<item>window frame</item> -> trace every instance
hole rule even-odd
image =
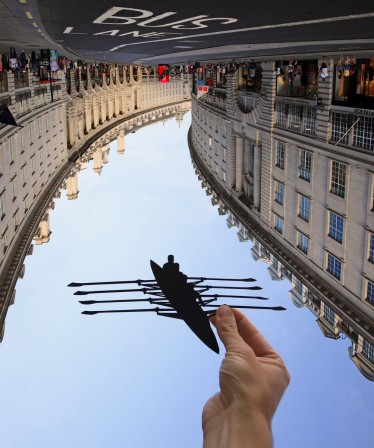
[[[275,189],[274,194],[275,192],[275,199],[274,197],[275,202],[276,202],[281,205],[284,205],[284,197],[285,187],[284,183],[281,182],[277,180],[275,180]],[[278,188],[279,186],[281,191],[278,190]]]
[[[343,244],[344,234],[344,217],[341,215],[331,210],[329,210],[329,225],[328,236],[334,240],[341,244]],[[336,226],[333,225],[332,220],[333,214],[336,218]],[[341,231],[338,227],[338,220],[339,220],[341,219],[342,226]],[[341,239],[338,238],[341,233]]]
[[[306,255],[308,255],[309,249],[309,237],[302,232],[298,230],[297,231],[297,248],[301,251]],[[306,241],[306,247],[302,244],[302,240]]]
[[[325,303],[324,304],[324,316],[325,320],[331,324],[333,326],[335,326],[336,322],[336,314],[334,310]]]
[[[326,264],[326,271],[337,280],[340,281],[342,280],[343,270],[343,264],[342,260],[332,254],[328,252],[327,251]],[[335,265],[339,265],[338,264],[340,265],[339,272],[339,277],[335,271]],[[331,264],[330,262],[331,259]],[[331,265],[331,270],[330,268]]]
[[[374,306],[374,283],[367,279],[366,282],[366,295],[365,300],[369,303]],[[369,291],[370,289],[370,293],[369,295]]]
[[[282,235],[283,234],[284,224],[284,218],[274,213],[274,228],[278,233]],[[282,223],[281,224],[279,227],[278,223]]]
[[[304,149],[301,149],[300,156],[299,174],[299,178],[300,178],[308,182],[311,182],[312,174],[312,152]],[[309,163],[309,170],[308,167],[308,158],[310,158]]]
[[[275,162],[275,166],[283,170],[285,169],[286,146],[286,143],[282,141],[278,140],[276,140],[276,149]]]
[[[310,221],[311,207],[311,199],[306,196],[300,193],[298,193],[298,217],[299,217],[305,221],[308,222]],[[308,207],[304,207],[303,205],[305,200],[305,204],[308,204]]]
[[[368,244],[368,260],[369,262],[374,264],[374,233],[370,232],[369,231]]]
[[[335,160],[331,160],[330,177],[330,193],[343,199],[345,198],[347,186],[347,164]],[[336,168],[333,168],[335,164]],[[344,166],[344,171],[343,169]]]

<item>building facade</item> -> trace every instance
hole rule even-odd
[[[0,125],[0,340],[4,336],[6,315],[10,305],[14,303],[16,282],[25,274],[24,258],[32,253],[34,245],[47,243],[50,238],[49,212],[54,206],[54,200],[61,195],[61,190],[65,190],[68,199],[76,199],[78,195],[78,174],[92,159],[94,171],[100,173],[108,159],[109,143],[117,138],[118,153],[125,152],[125,135],[150,123],[174,117],[179,121],[190,107],[190,81],[188,75],[182,73],[174,77],[169,84],[160,84],[153,68],[108,66],[105,73],[101,73],[95,68],[86,65],[60,74],[59,80],[46,84],[28,72],[21,74],[7,72],[5,81],[3,72],[1,81],[0,104],[6,103],[20,127]]]
[[[345,335],[351,339],[350,356],[362,373],[370,380],[374,380],[374,159],[374,58],[367,56],[359,58],[338,56],[334,58],[242,62],[222,69],[219,65],[207,65],[195,75],[192,103],[192,124],[189,135],[189,145],[196,172],[221,214],[228,213],[228,226],[238,225],[240,241],[253,241],[252,254],[255,259],[270,263],[269,271],[273,279],[289,278],[291,285],[290,297],[296,306],[309,308],[317,317],[318,324],[326,337],[335,338]],[[210,85],[210,93],[197,100],[198,80]]]

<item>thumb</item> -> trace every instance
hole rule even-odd
[[[226,349],[228,351],[232,350],[242,344],[243,340],[239,334],[235,316],[230,307],[226,306],[222,306],[217,310],[216,315],[215,324],[218,334]]]

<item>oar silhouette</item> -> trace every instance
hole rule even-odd
[[[232,308],[251,309],[258,309],[271,310],[280,311],[285,310],[287,309],[281,306],[270,307],[256,306],[235,305],[220,304],[218,305],[205,305],[205,307],[209,307],[213,308],[215,307],[217,308],[224,305],[229,307]]]
[[[154,279],[152,280],[143,280],[139,279],[137,280],[121,281],[117,281],[97,282],[84,282],[86,283],[78,282],[73,282],[67,285],[69,287],[78,287],[90,285],[101,285],[120,284],[130,284],[134,283],[139,285],[137,286],[139,286],[144,283],[153,283],[154,285],[158,285],[157,284]]]
[[[154,279],[152,280],[147,280],[137,279],[139,280],[117,281],[95,282],[73,282],[67,285],[69,287],[78,287],[90,285],[99,285],[120,284],[128,284],[135,283],[140,286],[144,283],[152,283],[157,286],[157,284]],[[220,278],[198,277],[187,277],[188,280],[197,280],[201,282],[208,280],[217,281],[223,281],[244,282],[253,282],[257,279],[249,278],[240,279]]]
[[[224,281],[243,282],[254,282],[257,280],[253,278],[250,278],[234,279],[228,278],[219,278],[201,277],[186,277],[190,280],[199,280],[200,282],[207,281]]]
[[[251,290],[262,290],[263,288],[259,286],[247,287],[224,286],[214,285],[199,285],[201,286],[197,286],[197,288],[202,288],[207,290],[214,289],[232,289]]]
[[[88,315],[92,315],[106,313],[120,313],[143,312],[155,312],[164,311],[166,310],[161,310],[157,307],[158,308],[146,309],[138,309],[116,310],[110,310],[88,311],[83,311],[82,314]],[[226,305],[232,308],[251,309],[259,309],[268,310],[281,311],[286,309],[280,306],[272,307],[250,306],[240,306]],[[205,305],[205,307],[217,308],[223,305]]]
[[[157,303],[161,303],[165,300],[168,304],[168,299],[153,299],[150,298],[146,299],[127,299],[107,300],[94,300],[80,301],[78,302],[84,305],[90,305],[100,303],[125,303],[140,302]],[[167,304],[164,305],[167,306]]]
[[[143,292],[143,294],[150,293],[153,291],[157,292],[161,290],[157,289],[137,288],[136,289],[132,289],[114,290],[103,290],[83,291],[77,291],[73,294],[76,295],[82,295],[95,294],[110,293],[131,292]]]
[[[150,298],[146,298],[144,299],[122,299],[110,300],[112,299],[106,300],[94,300],[80,301],[78,302],[84,305],[90,305],[98,303],[122,303],[141,302],[156,303],[160,303],[163,301],[169,302],[167,298],[154,299]],[[265,297],[255,296],[250,296],[228,295],[224,295],[216,294],[214,295],[201,295],[201,297],[211,297],[214,299],[206,301],[209,302],[214,301],[221,297],[230,298],[243,298],[263,300],[269,300]]]
[[[235,295],[230,295],[212,294],[202,294],[199,296],[204,297],[216,297],[214,298],[221,297],[240,298],[246,298],[264,300],[268,300],[268,298],[267,297],[257,296],[253,296]]]

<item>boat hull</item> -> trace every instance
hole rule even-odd
[[[209,319],[199,303],[196,300],[196,292],[191,285],[185,283],[178,275],[172,274],[166,275],[163,270],[158,264],[151,260],[150,264],[155,278],[160,288],[180,318],[183,319],[188,326],[202,342],[215,352],[219,354],[219,349],[217,340],[211,327]]]

